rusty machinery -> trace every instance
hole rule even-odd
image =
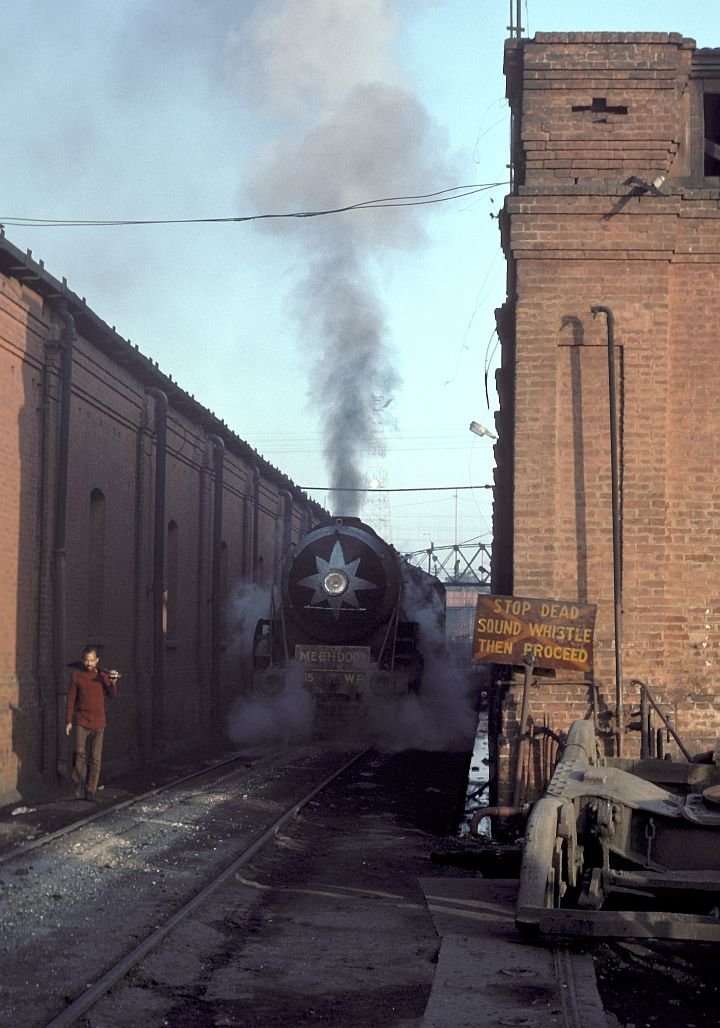
[[[637,761],[601,757],[592,721],[573,722],[546,792],[533,804],[526,825],[515,922],[524,932],[605,937],[644,937],[720,941],[720,768],[717,763],[684,763],[653,759]]]

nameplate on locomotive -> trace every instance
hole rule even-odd
[[[334,671],[341,670],[348,671],[369,669],[371,661],[371,652],[369,647],[363,646],[304,644],[297,644],[295,648],[295,660],[308,669]]]

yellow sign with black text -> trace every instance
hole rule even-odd
[[[484,595],[478,595],[473,640],[473,660],[516,665],[522,665],[529,654],[537,667],[573,670],[583,673],[592,671],[594,631],[597,606],[561,600]]]

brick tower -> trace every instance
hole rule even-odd
[[[506,42],[505,69],[512,116],[512,186],[501,216],[502,240],[508,263],[508,300],[497,316],[502,345],[494,523],[493,592],[504,595],[569,598],[597,605],[594,672],[580,681],[560,675],[538,679],[532,690],[532,710],[559,727],[597,711],[608,732],[608,747],[635,753],[638,735],[627,729],[639,701],[638,680],[643,680],[691,750],[711,749],[720,733],[718,674],[720,670],[720,478],[713,459],[720,428],[717,376],[720,340],[717,306],[720,295],[720,49],[703,50],[678,34],[554,33]],[[517,687],[510,684],[496,713],[498,735],[508,739],[516,728]],[[614,368],[617,460],[611,464],[610,355]],[[621,617],[620,651],[615,651],[617,599],[614,551],[620,575]],[[620,531],[614,548],[614,491]],[[616,680],[617,652],[621,657],[620,692]]]

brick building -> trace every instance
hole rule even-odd
[[[508,268],[508,300],[497,316],[501,346],[492,590],[494,594],[569,599],[597,605],[594,672],[581,678],[560,673],[536,678],[530,692],[531,722],[546,718],[559,730],[596,708],[611,750],[637,755],[640,736],[627,728],[640,701],[640,679],[692,753],[712,749],[720,733],[720,589],[716,559],[720,554],[720,478],[714,463],[720,424],[717,384],[720,331],[715,310],[720,292],[720,49],[701,49],[679,34],[551,33],[506,43],[505,70],[512,117],[512,184],[500,221]],[[503,690],[494,714],[501,768],[517,730],[521,688],[517,681]],[[611,454],[611,364],[617,434],[615,511]],[[616,678],[616,610],[620,599],[620,690]],[[619,559],[619,590],[615,590],[616,553]]]
[[[11,245],[0,231],[0,494],[3,530],[0,534],[0,804],[52,787],[67,772],[70,744],[64,733],[64,704],[70,663],[87,643],[98,646],[105,663],[122,668],[119,697],[113,702],[104,763],[109,774],[141,763],[160,750],[184,749],[222,734],[228,709],[245,684],[226,611],[237,583],[269,584],[279,554],[324,512],[290,481],[105,323],[40,264]]]

